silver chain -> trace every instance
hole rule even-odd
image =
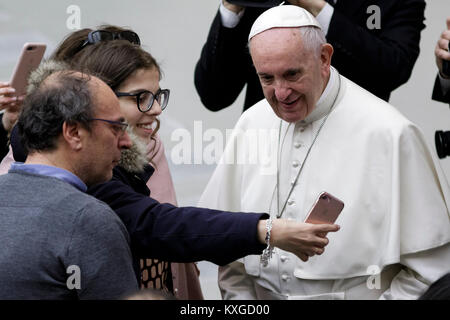
[[[329,110],[317,131],[311,144],[308,149],[304,159],[298,172],[295,179],[292,184],[281,211],[279,209],[280,192],[279,189],[280,184],[279,177],[280,160],[281,154],[280,149],[282,148],[281,141],[281,134],[282,120],[280,120],[278,148],[277,153],[277,187],[276,185],[277,191],[277,212],[278,210],[277,218],[280,218],[284,212],[287,203],[297,182],[301,172],[313,146],[320,132],[332,110],[335,104],[340,91],[341,83],[341,79],[339,75],[339,83],[338,92]],[[289,129],[289,125],[288,127],[287,131]],[[284,144],[284,138],[283,141]]]

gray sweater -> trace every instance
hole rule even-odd
[[[11,171],[6,175],[0,176],[0,299],[118,299],[138,289],[132,266],[132,259],[128,243],[129,239],[126,229],[115,213],[104,203],[80,191],[71,185],[56,178],[16,171]]]

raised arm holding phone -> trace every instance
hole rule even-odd
[[[8,152],[8,136],[17,119],[23,101],[25,96],[28,77],[31,72],[39,66],[45,51],[46,45],[42,43],[25,43],[20,56],[14,70],[10,82],[0,82],[0,113],[1,111],[0,117],[0,161]]]
[[[436,79],[433,91],[433,99],[438,101],[445,102],[450,104],[450,54],[449,49],[450,43],[450,16],[446,21],[447,28],[443,31],[438,41],[437,42],[435,50],[436,64],[439,70],[439,73]]]
[[[12,88],[8,82],[0,82],[0,136],[0,160],[8,153],[8,135],[13,126],[17,119],[18,115],[24,96],[12,96],[15,92],[14,88]]]

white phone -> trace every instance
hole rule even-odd
[[[39,66],[44,55],[47,46],[43,43],[25,43],[18,61],[13,72],[10,82],[11,86],[16,90],[13,96],[20,96],[25,94],[27,89],[28,80],[29,74],[33,71]]]

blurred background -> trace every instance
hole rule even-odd
[[[232,106],[218,112],[212,112],[203,107],[194,87],[193,79],[194,69],[207,35],[211,23],[219,6],[219,0],[150,0],[144,1],[130,0],[126,1],[102,0],[91,1],[43,0],[33,2],[22,0],[9,1],[0,3],[0,82],[9,80],[21,50],[25,42],[45,42],[47,46],[46,56],[50,55],[59,42],[72,31],[74,8],[80,12],[80,28],[93,27],[103,24],[112,24],[131,28],[139,34],[143,47],[153,55],[161,65],[163,76],[161,87],[171,89],[171,99],[169,105],[162,115],[160,134],[163,141],[174,181],[179,205],[188,206],[196,204],[215,166],[203,162],[198,164],[173,164],[171,155],[173,147],[180,143],[172,134],[177,129],[186,129],[192,137],[192,163],[193,163],[194,137],[200,142],[203,133],[210,128],[222,130],[225,144],[225,130],[232,128],[242,112],[243,100],[243,93]],[[448,105],[430,100],[437,69],[434,56],[434,49],[441,32],[445,29],[445,18],[450,15],[450,0],[428,0],[426,10],[426,29],[422,31],[421,52],[410,79],[407,83],[392,93],[390,102],[408,118],[422,128],[431,150],[435,153],[434,134],[436,130],[450,130],[450,110]],[[217,267],[211,263],[199,262],[201,285],[206,299],[221,299],[217,284]],[[446,176],[450,181],[450,157],[439,161]],[[203,147],[210,143],[204,142]]]

